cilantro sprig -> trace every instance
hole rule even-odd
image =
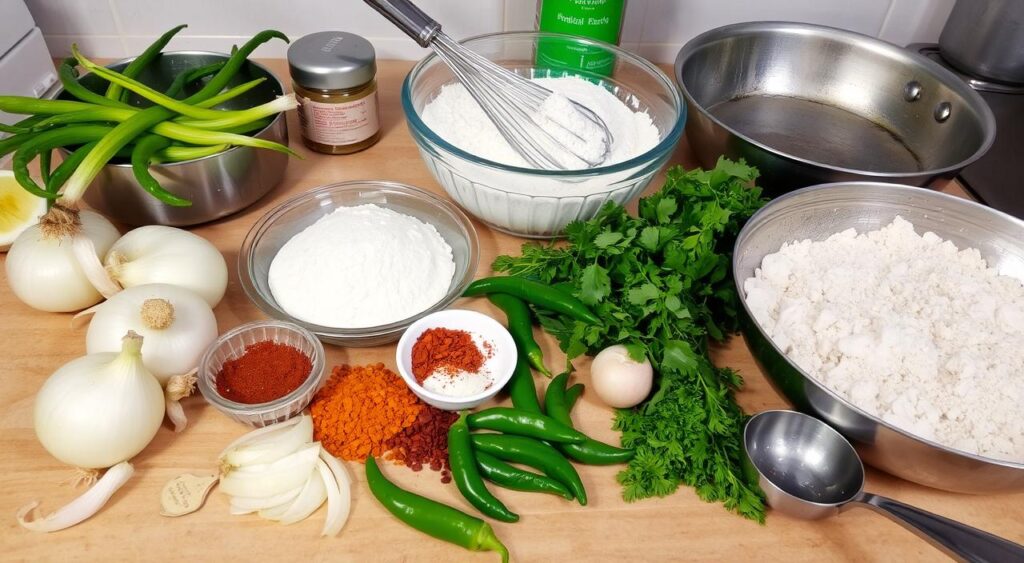
[[[524,244],[520,257],[500,256],[493,269],[567,287],[602,319],[602,325],[591,325],[536,310],[542,327],[556,337],[570,359],[618,343],[628,344],[633,353],[646,355],[659,372],[655,394],[638,408],[617,411],[614,427],[622,432],[622,445],[636,450],[636,456],[618,476],[626,501],[671,494],[682,484],[694,487],[701,499],[720,502],[741,515],[763,523],[765,512],[762,491],[742,470],[742,430],[746,417],[732,397],[743,381],[735,371],[714,366],[708,355],[708,339],[722,340],[737,329],[738,296],[730,275],[730,249],[744,221],[765,203],[758,188],[749,186],[758,175],[756,168],[721,158],[713,170],[669,169],[663,189],[640,201],[636,218],[621,206],[610,202],[591,221],[571,223],[566,229],[568,244]]]

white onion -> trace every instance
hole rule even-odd
[[[48,452],[64,463],[83,468],[105,468],[130,459],[144,449],[154,437],[164,416],[164,393],[157,379],[146,370],[141,358],[142,337],[130,332],[124,339],[121,352],[92,354],[71,361],[56,370],[45,382],[36,397],[34,417],[37,437]]]
[[[591,382],[594,390],[601,400],[611,407],[620,408],[632,407],[645,400],[653,387],[653,371],[651,363],[646,357],[640,362],[633,359],[627,346],[617,344],[604,349],[594,357],[591,367]]]
[[[233,442],[220,455],[221,475],[220,490],[230,497],[230,510],[232,514],[258,513],[262,518],[279,521],[287,525],[303,520],[317,510],[326,500],[328,507],[322,535],[335,535],[343,528],[351,510],[351,478],[342,463],[324,450],[318,442],[313,442],[312,419],[308,414],[287,421],[255,430]]]
[[[30,503],[18,511],[17,518],[22,526],[34,531],[49,532],[75,525],[96,513],[119,488],[125,484],[134,471],[128,460],[143,450],[157,433],[164,415],[164,394],[158,381],[145,367],[141,359],[142,337],[130,331],[124,337],[120,353],[108,352],[88,355],[69,362],[58,369],[46,380],[36,397],[34,416],[37,437],[45,449],[62,462],[82,468],[110,468],[102,479],[82,495],[61,509],[43,518],[29,518],[39,502]]]
[[[227,284],[227,266],[222,254],[207,240],[190,232],[172,227],[153,225],[137,228],[127,233],[111,246],[104,261],[108,273],[113,280],[125,288],[154,283],[166,283],[192,290],[214,307],[222,300]]]
[[[86,350],[88,354],[120,350],[122,336],[130,329],[143,336],[142,356],[145,367],[165,386],[172,376],[186,374],[196,368],[202,355],[218,334],[216,318],[208,303],[190,290],[168,284],[148,284],[128,288],[114,295],[105,302],[96,307],[86,335]]]
[[[104,256],[119,237],[117,229],[101,215],[90,211],[80,211],[54,206],[37,224],[28,228],[19,235],[7,253],[6,270],[9,285],[17,298],[35,309],[52,312],[74,312],[93,305],[101,300],[102,296],[87,275],[88,264],[82,264],[76,252],[98,264],[100,256]],[[88,258],[89,246],[95,256]]]

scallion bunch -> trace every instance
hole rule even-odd
[[[294,95],[283,96],[262,105],[239,111],[212,109],[217,105],[243,94],[265,80],[261,78],[224,90],[258,45],[274,38],[289,41],[284,34],[273,30],[259,32],[225,61],[181,72],[166,91],[157,91],[135,79],[160,53],[173,36],[186,26],[182,25],[169,30],[121,71],[117,72],[96,64],[85,57],[73,46],[73,57],[63,61],[58,72],[64,90],[78,100],[45,100],[16,96],[0,96],[0,111],[30,116],[12,126],[0,126],[0,131],[12,133],[10,137],[0,140],[0,157],[14,151],[13,168],[17,182],[32,194],[57,202],[60,207],[73,210],[92,181],[113,157],[130,159],[135,177],[142,188],[161,201],[171,206],[190,206],[191,202],[165,190],[149,172],[150,165],[205,157],[238,145],[269,149],[293,155],[287,146],[246,135],[264,128],[278,113],[297,107]],[[78,82],[78,65],[110,83],[103,94],[94,92]],[[142,108],[126,103],[129,91],[151,102],[154,106]],[[42,187],[29,174],[28,165],[37,157],[40,161]],[[51,168],[51,152],[62,147],[69,152],[57,168]],[[188,85],[207,79],[196,93],[183,99],[179,98]]]

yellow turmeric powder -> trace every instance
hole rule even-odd
[[[418,416],[426,406],[411,392],[398,375],[379,363],[366,366],[337,366],[333,368],[330,379],[312,401],[310,408],[314,423],[314,436],[331,455],[348,460],[364,460],[367,455],[380,456],[388,449],[385,445],[388,440],[416,422]]]

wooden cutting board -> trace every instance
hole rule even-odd
[[[137,473],[97,516],[71,529],[45,536],[21,529],[13,518],[18,506],[37,498],[45,510],[56,508],[78,492],[60,484],[72,471],[48,455],[35,439],[32,427],[33,397],[46,377],[62,364],[84,353],[84,330],[71,328],[70,315],[37,312],[18,302],[7,288],[6,275],[0,272],[0,332],[5,356],[0,366],[0,556],[9,560],[341,561],[498,561],[495,554],[472,554],[409,529],[379,506],[366,489],[362,464],[347,463],[356,480],[351,518],[338,538],[318,538],[325,508],[303,523],[285,527],[250,516],[229,516],[226,498],[215,491],[201,512],[175,519],[159,516],[159,491],[166,482],[182,472],[214,471],[215,456],[226,444],[248,430],[194,397],[185,402],[190,425],[180,436],[163,427],[152,444],[133,461]],[[516,524],[491,523],[517,561],[568,560],[603,561],[649,560],[894,561],[937,560],[941,555],[909,532],[867,510],[853,510],[829,521],[806,522],[771,513],[764,527],[725,511],[720,505],[704,503],[687,487],[667,498],[624,503],[615,477],[618,467],[579,467],[591,500],[586,508],[549,496],[499,490],[498,495],[523,518]],[[249,227],[267,210],[296,194],[324,184],[353,179],[388,179],[443,193],[422,162],[407,131],[400,106],[399,87],[412,63],[381,61],[378,74],[384,133],[380,143],[359,154],[333,157],[309,152],[300,144],[295,113],[289,116],[293,147],[305,157],[291,160],[284,183],[261,201],[237,215],[194,229],[224,252],[231,272],[227,295],[216,310],[220,331],[263,317],[244,295],[237,279],[238,249]],[[928,489],[869,469],[868,489],[955,519],[1024,543],[1024,495],[968,496]],[[757,369],[739,336],[713,352],[716,363],[737,368],[747,381],[737,398],[747,412],[787,407]],[[439,474],[387,465],[383,471],[402,486],[472,513],[454,486],[440,484]],[[588,392],[575,412],[577,425],[598,439],[618,440],[609,427],[613,415]],[[482,254],[477,276],[488,276],[494,256],[516,252],[524,241],[477,224]],[[394,369],[394,349],[391,345],[364,349],[327,346],[328,365],[382,362]],[[485,299],[456,301],[455,307],[476,309],[503,318]],[[552,366],[563,358],[551,337],[537,333]],[[684,139],[672,162],[695,165]],[[284,60],[263,61],[284,80],[288,73]],[[588,382],[589,361],[576,363],[580,381]],[[956,183],[945,190],[963,196]],[[652,191],[661,185],[661,176],[652,183]]]

